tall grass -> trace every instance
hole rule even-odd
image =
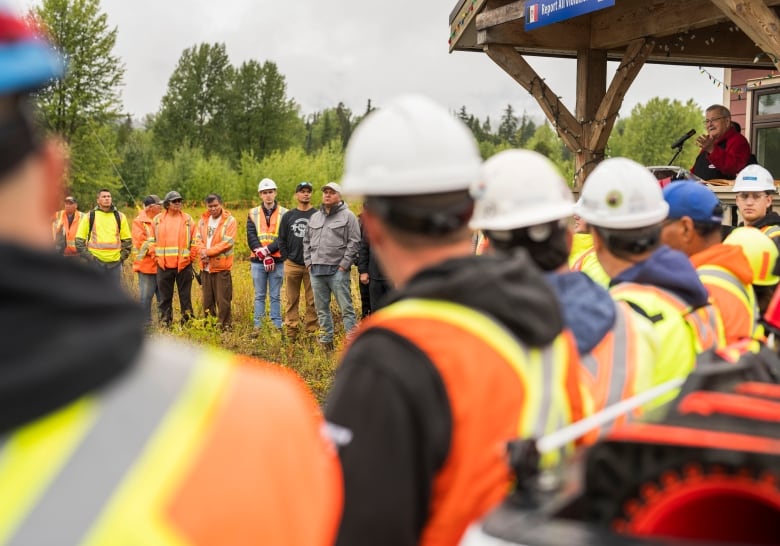
[[[232,273],[233,285],[232,326],[227,332],[218,328],[215,317],[204,317],[200,284],[194,281],[192,287],[192,301],[195,318],[183,326],[177,319],[181,316],[177,297],[174,297],[174,322],[170,330],[162,327],[157,323],[153,305],[153,330],[160,333],[167,333],[194,342],[219,347],[238,353],[255,357],[293,369],[302,377],[319,401],[323,401],[331,383],[335,369],[339,350],[343,346],[344,334],[335,301],[332,306],[336,331],[334,339],[336,350],[332,352],[325,351],[318,345],[316,337],[303,336],[304,328],[300,327],[301,335],[293,343],[272,326],[268,317],[270,302],[266,303],[266,321],[259,331],[255,332],[253,326],[254,291],[250,271],[249,252],[246,240],[246,220],[249,208],[233,209],[226,207],[236,217],[238,224]],[[125,264],[123,282],[131,294],[138,296],[137,280],[128,260]],[[356,313],[360,315],[360,300],[356,268],[352,268],[352,295]],[[197,221],[205,209],[201,208],[191,208],[186,211]],[[302,296],[300,316],[304,316],[304,299]],[[134,217],[135,211],[126,211],[130,220]],[[282,311],[285,305],[283,286],[282,291]]]

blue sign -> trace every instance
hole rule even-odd
[[[615,0],[540,0],[538,1],[527,1],[525,9],[525,29],[526,31],[596,11],[608,7],[614,6]]]

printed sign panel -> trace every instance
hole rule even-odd
[[[541,0],[537,1],[526,2],[525,23],[525,30],[527,31],[606,8],[614,6],[615,0]]]

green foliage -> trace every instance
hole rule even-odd
[[[299,117],[297,104],[286,96],[286,81],[275,63],[267,61],[261,65],[257,61],[251,60],[242,64],[236,72],[231,86],[229,109],[226,115],[230,121],[233,155],[238,158],[243,152],[251,151],[256,157],[261,158],[274,151],[285,149],[300,142],[304,131],[303,121]]]
[[[202,148],[206,153],[225,153],[230,149],[226,140],[228,123],[227,112],[232,74],[232,70],[224,44],[202,44],[184,50],[168,83],[168,88],[161,102],[161,108],[154,126],[155,141],[163,155],[170,157],[176,149],[186,139],[194,146]]]
[[[517,116],[515,116],[513,107],[509,103],[505,109],[501,119],[497,134],[499,138],[513,146],[516,145],[516,139],[519,123]]]
[[[669,147],[677,138],[691,128],[700,129],[703,112],[692,99],[683,104],[679,101],[656,97],[643,104],[637,105],[632,109],[630,117],[619,122],[609,141],[610,155],[628,157],[644,165],[667,165],[675,152]],[[689,142],[675,161],[675,164],[689,168],[694,162],[699,149]]]
[[[119,127],[117,138],[117,152],[121,159],[121,163],[118,168],[119,172],[127,187],[127,191],[132,195],[137,204],[141,203],[144,196],[154,192],[148,191],[156,164],[157,156],[152,133],[144,129],[134,130],[128,121]]]
[[[339,103],[336,108],[327,109],[309,116],[305,125],[306,136],[305,149],[307,153],[315,153],[335,141],[341,148],[345,148],[351,136],[352,132],[359,122],[352,114],[351,110],[347,108],[343,103]],[[372,108],[369,101],[368,109]]]
[[[102,188],[106,188],[112,191],[115,203],[119,204],[133,200],[123,188],[114,169],[115,165],[119,164],[120,159],[116,152],[116,132],[113,126],[84,125],[72,137],[68,148],[70,159],[70,168],[68,176],[68,182],[71,187],[71,193],[78,198],[80,203],[86,203],[94,207],[97,191]]]
[[[38,104],[46,127],[62,136],[69,143],[89,124],[102,124],[118,119],[121,107],[118,87],[122,85],[125,70],[119,59],[112,54],[116,42],[117,28],[109,29],[106,14],[100,12],[100,0],[43,0],[42,4],[35,8],[31,15],[49,34],[53,43],[64,55],[68,68],[65,77],[38,93]]]

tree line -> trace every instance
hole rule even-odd
[[[113,53],[119,28],[111,28],[98,0],[45,0],[27,14],[30,22],[43,28],[69,64],[67,76],[36,95],[41,124],[62,136],[70,157],[69,185],[81,203],[92,203],[97,189],[110,188],[120,201],[137,205],[146,193],[163,194],[173,188],[193,202],[216,190],[228,202],[250,202],[256,197],[256,181],[267,176],[278,182],[280,199],[288,202],[297,183],[305,179],[318,186],[342,176],[344,150],[357,124],[375,108],[369,98],[363,111],[356,114],[343,104],[305,115],[293,97],[288,96],[286,79],[272,60],[248,60],[237,66],[231,65],[224,43],[200,43],[184,50],[171,74],[158,111],[137,122],[124,112],[120,93],[126,72],[121,60]],[[686,103],[657,98],[634,108],[629,116],[618,120],[609,143],[608,154],[627,156],[647,165],[666,164],[671,157],[668,145],[680,134],[700,123],[704,113],[691,99]],[[569,181],[574,177],[573,157],[548,121],[534,120],[525,110],[519,115],[510,103],[505,107],[494,130],[490,118],[478,119],[463,106],[453,114],[469,126],[478,141],[483,158],[513,146],[533,149],[551,158]],[[690,145],[675,164],[691,166],[697,151]]]

